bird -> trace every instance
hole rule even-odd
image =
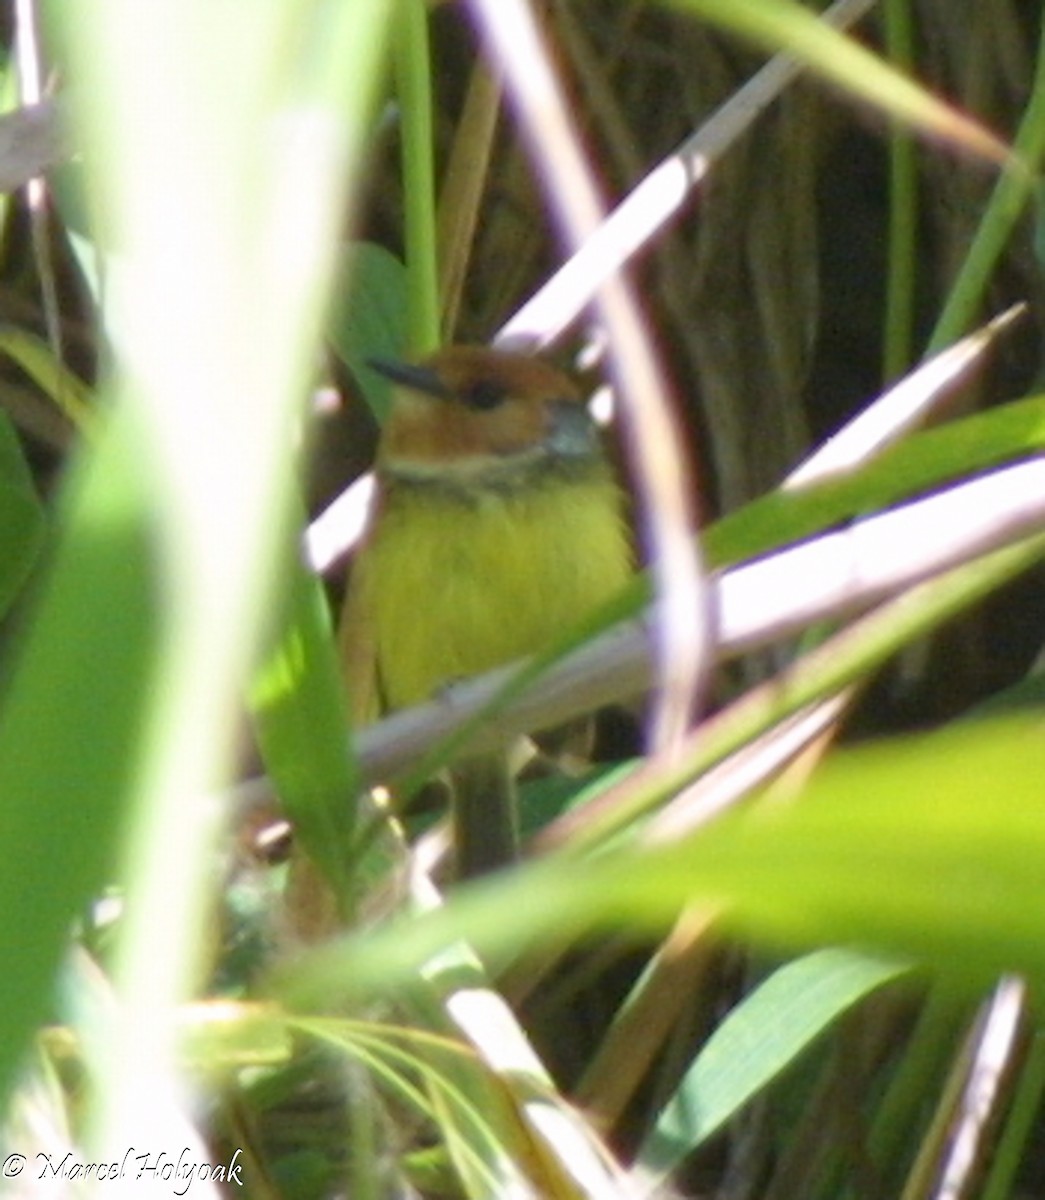
[[[542,358],[478,345],[454,345],[415,363],[373,359],[370,366],[394,384],[392,404],[377,447],[375,508],[352,566],[339,625],[340,652],[354,719],[363,722],[427,700],[457,681],[549,648],[625,585],[635,569],[625,493],[608,459],[600,432],[574,379]],[[508,864],[518,853],[517,815],[506,752],[464,758],[451,772],[453,840],[457,878],[472,878]]]

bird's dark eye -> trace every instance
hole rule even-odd
[[[479,410],[488,410],[498,407],[507,397],[508,391],[504,384],[492,380],[486,379],[471,384],[462,390],[461,399],[467,407]]]

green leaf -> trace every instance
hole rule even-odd
[[[141,470],[141,454],[114,425],[79,466],[60,505],[61,531],[52,568],[16,652],[17,659],[0,714],[0,833],[7,864],[0,876],[0,960],[6,964],[3,1008],[0,1017],[0,1092],[9,1085],[30,1033],[50,1008],[52,981],[66,946],[69,924],[114,869],[121,812],[135,784],[139,761],[136,752],[156,663],[158,592],[149,517],[149,475]]]
[[[45,513],[37,495],[16,433],[6,414],[0,413],[0,614],[5,613],[22,588],[44,545],[46,526]]]
[[[13,326],[0,325],[0,352],[12,358],[78,427],[83,428],[89,425],[93,416],[90,400],[90,389],[70,370],[56,358],[49,344],[35,335]]]
[[[329,610],[320,583],[297,561],[290,566],[291,578],[285,616],[274,645],[256,674],[250,694],[259,746],[268,772],[296,830],[311,857],[321,866],[342,902],[343,913],[347,919],[351,904],[350,858],[355,820],[356,772],[352,754],[341,673],[331,633]]]
[[[334,283],[334,301],[328,323],[328,335],[337,354],[353,373],[378,422],[382,423],[387,413],[391,397],[391,383],[367,365],[367,359],[373,357],[401,357],[407,344],[407,270],[398,258],[376,243],[358,242],[345,247]]]
[[[909,966],[842,948],[829,948],[806,956],[777,970],[732,1012],[715,1031],[658,1118],[654,1129],[638,1154],[643,1166],[665,1174],[733,1118],[741,1108],[791,1065],[809,1046],[855,1005],[884,984],[907,973]]]
[[[673,7],[689,9],[702,18],[772,51],[785,51],[832,84],[926,136],[943,139],[994,161],[1004,161],[1008,149],[983,127],[901,73],[853,39],[835,29],[820,16],[792,0],[673,0]]]
[[[844,520],[882,509],[980,471],[1045,450],[1045,396],[1036,396],[919,433],[878,456],[870,464],[850,476],[791,491],[775,491],[757,499],[711,525],[705,536],[705,552],[713,566],[749,559],[810,536]]]
[[[393,925],[296,964],[294,979],[283,984],[296,1000],[326,987],[383,989],[398,983],[443,947],[463,937],[495,965],[538,941],[559,945],[594,929],[609,928],[643,933],[668,928],[684,908],[705,902],[723,907],[728,920],[771,946],[794,948],[839,944],[871,947],[939,967],[952,983],[977,989],[1003,971],[1015,971],[1045,985],[1045,944],[1040,907],[1041,864],[1045,857],[1045,809],[1041,797],[1043,744],[1041,720],[982,721],[934,734],[895,740],[840,754],[791,802],[731,815],[671,846],[626,845],[593,858],[554,857],[460,889],[439,913]]]

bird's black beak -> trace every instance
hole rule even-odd
[[[365,361],[370,368],[390,381],[412,389],[423,394],[442,399],[449,398],[451,393],[446,384],[436,372],[427,366],[407,363],[392,359],[380,358],[369,358]]]

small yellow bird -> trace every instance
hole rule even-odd
[[[398,385],[378,449],[376,507],[368,533],[352,567],[340,629],[341,649],[355,717],[363,721],[431,698],[442,686],[544,649],[622,587],[634,568],[624,498],[603,449],[600,434],[574,382],[543,360],[469,345],[446,348],[418,365],[378,362],[372,366]],[[454,827],[458,875],[470,876],[501,865],[514,854],[517,835],[505,755],[463,762],[454,772]]]

